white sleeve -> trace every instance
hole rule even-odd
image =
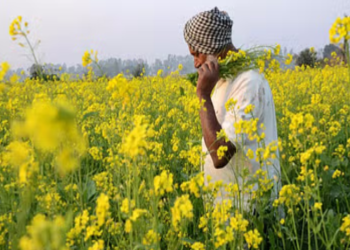
[[[245,145],[247,141],[247,138],[245,134],[236,134],[234,124],[242,120],[249,120],[253,118],[260,118],[263,110],[264,103],[264,99],[263,78],[258,74],[244,73],[236,79],[233,88],[227,100],[232,99],[238,101],[235,105],[233,110],[226,112],[224,119],[222,123],[222,128],[225,132],[229,140],[237,146],[243,146],[242,143]],[[252,112],[247,114],[244,112],[248,105],[251,104],[255,107]]]

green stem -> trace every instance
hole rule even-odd
[[[306,207],[307,216],[307,220],[308,236],[308,249],[311,250],[311,232],[310,223],[311,225],[310,220],[310,208],[309,199],[307,199]],[[306,179],[306,186],[309,186],[308,181],[308,176]],[[308,192],[305,192],[305,193],[307,196],[307,198],[309,197]]]
[[[348,211],[350,211],[350,207],[347,197],[347,195],[345,195],[345,201],[347,208]],[[343,193],[346,194],[346,191],[344,189],[343,184],[342,182],[340,186]],[[349,68],[350,70],[350,65]],[[350,78],[350,75],[349,76]]]
[[[297,239],[296,240],[297,245],[297,249],[300,250],[299,242],[298,240],[298,236],[295,223],[294,210],[293,208],[292,211],[292,215],[293,227],[295,235]]]
[[[29,47],[34,59],[35,63],[35,65],[39,66],[38,67],[38,71],[40,79],[43,79],[43,73],[41,71],[37,58],[35,54],[34,49],[31,44],[26,34],[26,33],[21,30],[20,30],[22,33]]]
[[[101,67],[98,63],[99,62],[96,62],[95,60],[93,61],[98,68],[101,74],[101,76],[105,76],[105,74]]]
[[[349,73],[349,80],[350,78],[350,51],[349,44],[347,39],[344,40],[344,45],[346,46],[344,46],[346,57],[347,65]]]

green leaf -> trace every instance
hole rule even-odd
[[[137,250],[142,249],[146,249],[145,246],[141,245],[143,244],[138,244],[132,249]]]
[[[334,216],[334,212],[333,209],[329,209],[331,210],[328,210],[327,215],[327,220],[333,220]]]
[[[258,179],[257,178],[253,178],[251,179],[246,182],[246,186],[247,186],[258,183]]]
[[[192,245],[193,244],[197,241],[194,241],[194,240],[187,238],[182,238],[181,241],[183,241]]]
[[[184,96],[184,88],[180,87],[180,95],[183,96]]]
[[[95,182],[91,180],[88,180],[87,187],[87,198],[89,201],[92,200],[97,193],[96,186],[95,187]]]
[[[197,72],[195,73],[187,74],[186,78],[195,88],[197,85],[198,78],[198,74]]]
[[[62,107],[58,107],[58,119],[61,120],[71,120],[75,118],[74,112],[73,114],[70,110],[68,110]]]
[[[82,121],[86,120],[88,118],[99,114],[99,112],[97,111],[93,111],[95,112],[90,112],[85,114],[82,119]]]
[[[343,192],[340,186],[333,186],[331,191],[329,192],[331,193],[329,193],[332,198],[336,198],[341,196]]]
[[[314,230],[315,233],[319,233],[321,229],[321,227],[322,221],[320,221],[317,225],[315,229]]]
[[[276,242],[275,235],[275,234],[272,229],[268,229],[268,237],[270,245],[270,249],[276,249],[275,240]]]

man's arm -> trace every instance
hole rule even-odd
[[[219,66],[217,62],[210,61],[204,64],[198,71],[199,75],[197,87],[197,95],[201,102],[204,102],[204,106],[200,109],[200,115],[202,131],[205,143],[209,151],[214,164],[214,168],[221,168],[225,167],[236,151],[234,144],[230,141],[226,142],[224,138],[217,139],[217,134],[222,128],[217,119],[210,95],[217,82],[219,79]],[[217,155],[217,151],[221,146],[227,146],[227,150],[224,156],[220,160]]]
[[[202,131],[205,143],[209,151],[214,164],[214,168],[222,168],[226,166],[236,151],[236,148],[232,142],[226,142],[224,138],[217,139],[217,134],[222,128],[218,121],[216,117],[215,112],[210,96],[198,94],[199,99],[203,102],[204,99],[204,104],[200,111],[200,115]],[[217,151],[220,146],[227,146],[227,150],[224,156],[220,160],[217,155]]]

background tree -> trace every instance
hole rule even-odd
[[[299,66],[305,65],[306,66],[314,67],[317,61],[317,54],[316,52],[309,49],[310,48],[305,48],[307,49],[302,50],[296,58],[296,65]]]
[[[332,57],[332,53],[335,52],[339,56],[344,56],[344,53],[342,49],[337,46],[333,44],[329,44],[325,46],[323,52],[323,56],[324,60],[326,58],[331,59]]]
[[[37,79],[37,78],[42,76],[43,72],[43,67],[41,65],[37,64],[33,64],[30,68],[29,71],[31,80],[32,79]]]
[[[33,64],[30,68],[29,70],[30,74],[30,79],[38,79],[46,81],[49,81],[60,80],[59,76],[58,75],[53,73],[53,72],[50,68],[45,70],[45,68],[41,65],[37,64]],[[47,73],[48,72],[50,73]]]
[[[131,73],[135,78],[140,77],[144,74],[145,65],[144,63],[140,63],[136,65],[134,69],[133,69]]]

